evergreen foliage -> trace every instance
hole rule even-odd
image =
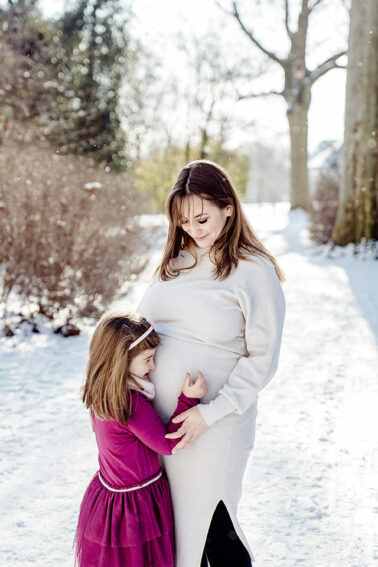
[[[10,3],[6,9],[0,9],[0,141],[6,132],[11,131],[15,122],[28,123],[40,128],[39,135],[44,138],[44,130],[56,117],[56,104],[55,95],[59,87],[57,72],[53,61],[58,61],[59,52],[53,24],[43,19],[41,13],[35,5],[34,1],[22,1]]]
[[[9,130],[17,129],[17,122],[28,122],[29,137],[48,142],[60,148],[61,153],[90,154],[97,162],[119,171],[125,170],[127,163],[125,152],[126,136],[121,124],[119,105],[120,91],[129,71],[129,39],[126,31],[129,14],[118,0],[78,0],[75,6],[56,21],[44,19],[34,0],[19,0],[0,10],[0,125],[0,135]]]
[[[126,168],[125,144],[126,138],[120,122],[119,99],[122,82],[128,71],[128,50],[129,40],[126,30],[128,14],[118,0],[79,0],[71,11],[65,13],[59,22],[59,38],[63,49],[65,66],[64,75],[65,89],[63,94],[65,111],[63,122],[68,113],[69,118],[61,133],[61,140],[64,151],[83,154],[92,153],[97,161],[107,164],[119,170]]]

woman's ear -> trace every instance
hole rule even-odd
[[[227,217],[231,217],[233,213],[234,209],[232,205],[228,205],[225,207],[226,215]]]

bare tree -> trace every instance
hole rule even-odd
[[[283,89],[278,91],[239,93],[239,100],[255,97],[274,95],[282,96],[286,100],[291,144],[291,208],[309,209],[308,173],[307,166],[308,112],[311,100],[311,88],[318,79],[334,68],[344,68],[337,62],[347,51],[340,51],[330,56],[315,68],[311,70],[307,67],[306,58],[307,39],[310,16],[325,0],[302,0],[295,31],[290,26],[292,5],[289,0],[285,0],[285,13],[284,24],[290,43],[290,48],[286,57],[282,57],[268,48],[258,39],[256,34],[245,21],[240,12],[237,1],[232,3],[232,11],[228,13],[234,17],[242,31],[255,47],[268,59],[281,67],[284,72],[285,80]],[[224,12],[224,7],[220,6]]]
[[[207,158],[209,153],[208,145],[210,140],[216,138],[221,145],[226,141],[233,123],[231,110],[232,106],[232,92],[229,81],[241,72],[241,63],[236,69],[234,64],[227,63],[220,39],[214,32],[207,32],[204,36],[200,37],[193,36],[180,38],[180,47],[186,56],[190,73],[190,82],[184,86],[184,90],[180,95],[185,102],[186,110],[186,131],[187,135],[186,148],[186,158],[190,159],[192,145],[196,146],[199,159]]]
[[[359,243],[362,238],[378,240],[378,146],[377,141],[378,119],[378,4],[376,0],[353,0],[351,10],[346,97],[345,130],[338,213],[333,234],[334,244],[345,245],[351,242]]]
[[[120,100],[120,108],[123,127],[127,133],[126,146],[127,157],[135,164],[139,163],[142,158],[151,139],[157,131],[165,127],[160,117],[162,102],[164,95],[163,87],[158,78],[160,70],[160,63],[155,54],[138,40],[132,39],[129,46],[129,65],[133,72],[129,72],[122,85]]]

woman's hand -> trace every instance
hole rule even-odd
[[[190,373],[186,373],[183,387],[183,391],[184,395],[190,398],[203,398],[207,394],[208,388],[207,384],[205,380],[201,371],[198,370],[197,377],[193,383],[191,381],[191,377]]]
[[[195,406],[173,418],[174,423],[182,423],[181,427],[176,432],[172,433],[166,434],[166,438],[174,439],[182,437],[179,443],[172,449],[172,454],[184,448],[192,443],[209,427],[203,418],[197,406]]]

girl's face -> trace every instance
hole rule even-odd
[[[146,349],[141,352],[132,359],[129,365],[129,370],[130,374],[142,379],[147,380],[149,379],[149,372],[155,368],[154,357],[156,349]]]
[[[181,213],[182,211],[181,225],[182,229],[192,237],[199,248],[204,248],[211,247],[220,235],[225,225],[227,217],[231,216],[233,208],[230,204],[224,208],[220,208],[213,202],[203,199],[196,195],[191,195],[183,198]]]

